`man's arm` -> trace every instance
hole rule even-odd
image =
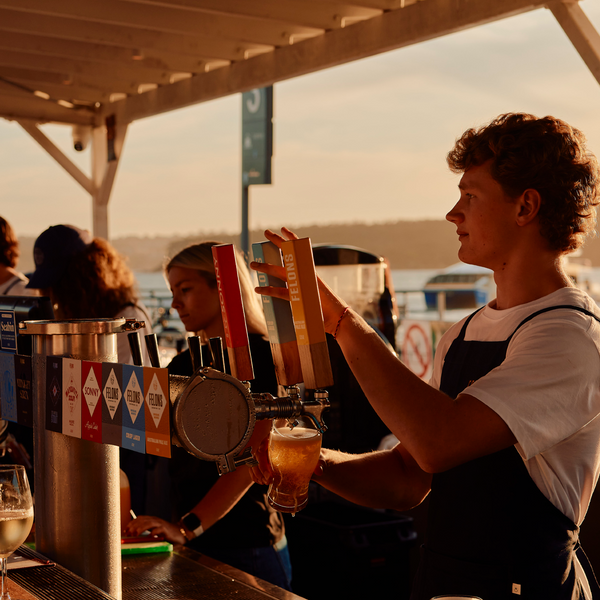
[[[347,306],[322,280],[318,278],[325,330],[334,335],[351,369],[373,408],[423,470],[430,473],[440,472],[516,444],[516,438],[500,416],[476,398],[462,394],[455,400],[424,382],[408,369],[392,354],[376,332],[354,311]],[[252,269],[286,279],[286,270],[282,267],[261,263],[252,263]],[[264,232],[267,238],[280,247],[284,239],[297,239],[296,234],[282,227],[283,237],[271,231]],[[256,288],[258,293],[289,300],[288,289],[275,287]]]
[[[384,508],[402,511],[407,510],[421,503],[430,491],[431,475],[422,471],[403,446],[399,443],[394,449],[357,455],[348,454],[330,449],[321,449],[320,471],[313,479],[327,489],[357,504],[374,508]]]
[[[466,394],[460,394],[455,400],[421,380],[390,352],[380,338],[358,314],[349,309],[338,327],[337,339],[346,359],[369,401],[378,414],[422,469],[430,473],[440,472],[474,459],[500,450],[515,444],[517,440],[510,429],[498,414],[477,399]]]

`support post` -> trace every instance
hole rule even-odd
[[[241,227],[240,246],[247,263],[250,261],[249,244],[249,186],[243,183],[242,186],[241,222]]]
[[[92,180],[79,169],[39,128],[34,121],[20,119],[16,122],[53,158],[90,194],[94,193]]]
[[[548,7],[552,12],[556,19],[595,78],[600,84],[600,35],[580,6],[578,2],[569,1],[557,1],[548,3]]]
[[[92,128],[92,178],[93,186],[92,199],[93,221],[93,232],[94,236],[109,240],[108,217],[108,205],[118,166],[127,130],[127,124],[121,124],[117,122],[108,133],[105,124]],[[110,140],[106,140],[110,135]]]

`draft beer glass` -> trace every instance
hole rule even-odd
[[[310,480],[319,459],[321,446],[321,435],[310,419],[304,416],[288,419],[274,419],[269,439],[268,454],[274,474],[274,479],[269,488],[268,495],[269,504],[278,511],[294,514],[306,506],[308,499],[308,489]]]

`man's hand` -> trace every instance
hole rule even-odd
[[[331,334],[334,334],[341,317],[344,314],[347,304],[341,299],[317,276],[317,280],[324,322],[325,331]],[[287,273],[285,267],[265,263],[251,262],[250,267],[254,270],[271,275],[287,282]],[[282,235],[276,233],[270,230],[265,231],[265,237],[280,249],[283,242],[287,240],[292,240],[299,239],[295,233],[285,227],[281,228]],[[256,292],[262,295],[278,298],[289,301],[289,293],[287,288],[266,286],[254,288]]]

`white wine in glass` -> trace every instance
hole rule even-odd
[[[24,467],[20,465],[0,465],[0,556],[1,578],[1,591],[0,600],[11,600],[7,587],[6,576],[6,570],[7,558],[25,541],[32,527],[34,514],[32,497],[26,472]]]

